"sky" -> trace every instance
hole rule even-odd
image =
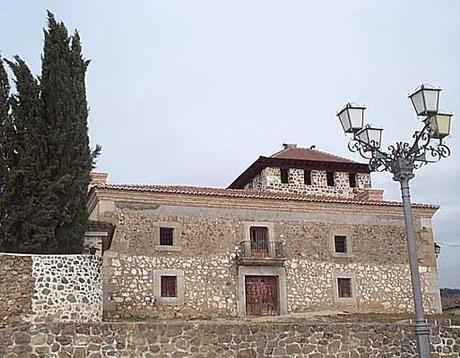
[[[384,127],[383,141],[386,146],[401,140],[409,141],[420,124],[406,95],[423,82],[441,87],[441,108],[454,113],[452,136],[446,140],[453,154],[442,162],[419,169],[411,183],[413,201],[439,204],[441,208],[434,217],[435,239],[443,247],[438,262],[441,287],[460,287],[460,161],[460,148],[455,115],[460,112],[460,2],[456,0],[429,1],[425,0],[349,1],[201,0],[125,1],[80,0],[54,1],[0,0],[0,55],[9,58],[17,54],[24,58],[35,74],[39,74],[46,10],[50,10],[72,30],[80,31],[85,57],[92,60],[87,75],[87,91],[90,108],[89,126],[91,142],[104,147],[96,170],[109,173],[109,181],[115,183],[150,183],[226,187],[261,154],[267,156],[281,149],[282,142],[308,147],[315,144],[318,149],[357,160],[359,156],[348,151],[346,138],[335,115],[344,104],[351,101],[367,105],[366,122]],[[385,199],[400,200],[399,188],[388,173],[373,174],[373,186],[385,189]]]

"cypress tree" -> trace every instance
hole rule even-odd
[[[3,243],[5,219],[7,214],[6,211],[6,183],[8,178],[7,151],[9,152],[7,137],[7,122],[9,118],[10,107],[9,102],[9,98],[10,88],[7,75],[2,58],[0,56],[0,243]]]
[[[8,251],[39,253],[79,253],[82,249],[88,216],[86,209],[86,197],[89,181],[89,174],[101,148],[97,146],[94,151],[90,152],[87,123],[88,111],[85,84],[85,76],[88,62],[83,59],[78,32],[69,37],[63,22],[57,22],[52,14],[48,12],[48,29],[44,31],[45,39],[42,60],[42,74],[40,82],[35,79],[26,64],[17,56],[14,61],[7,61],[15,77],[16,93],[9,96],[8,80],[4,68],[0,67],[0,129],[2,137],[0,144],[6,148],[0,159],[0,180],[5,182],[3,193],[0,197],[0,249]]]
[[[44,160],[46,156],[46,143],[43,130],[42,111],[39,85],[27,66],[19,57],[15,57],[15,61],[7,61],[15,77],[16,94],[10,96],[11,113],[4,124],[5,158],[4,163],[7,167],[7,178],[5,188],[4,203],[5,219],[2,224],[2,238],[1,245],[4,250],[31,253],[45,253],[53,242],[53,234],[49,201],[46,194],[46,187],[48,183],[46,179],[46,164]]]

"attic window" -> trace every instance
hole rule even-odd
[[[349,184],[351,188],[355,188],[357,186],[356,183],[356,173],[349,173]]]
[[[287,184],[289,181],[289,169],[280,169],[281,173],[281,183]]]
[[[328,172],[326,173],[327,179],[327,186],[333,186],[331,187],[335,186],[334,176],[334,172]]]
[[[310,185],[312,184],[311,175],[311,171],[309,170],[304,170],[304,184],[306,185]]]

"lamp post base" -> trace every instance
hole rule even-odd
[[[417,343],[418,348],[420,357],[423,358],[429,358],[430,356],[430,342],[429,338],[430,334],[430,329],[428,325],[427,325],[425,321],[416,321],[415,326],[415,331]]]

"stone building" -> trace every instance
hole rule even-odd
[[[111,319],[123,318],[188,317],[196,318],[295,314],[316,310],[345,310],[351,312],[406,312],[412,310],[411,289],[402,206],[400,202],[383,201],[383,190],[372,189],[370,174],[366,165],[313,149],[298,148],[294,145],[285,145],[283,150],[269,157],[261,157],[247,169],[226,189],[153,185],[117,185],[99,181],[90,188],[88,203],[91,219],[111,224],[114,228],[110,243],[103,253],[103,271],[104,315]],[[413,204],[425,311],[441,312],[431,218],[439,207],[427,204]]]

